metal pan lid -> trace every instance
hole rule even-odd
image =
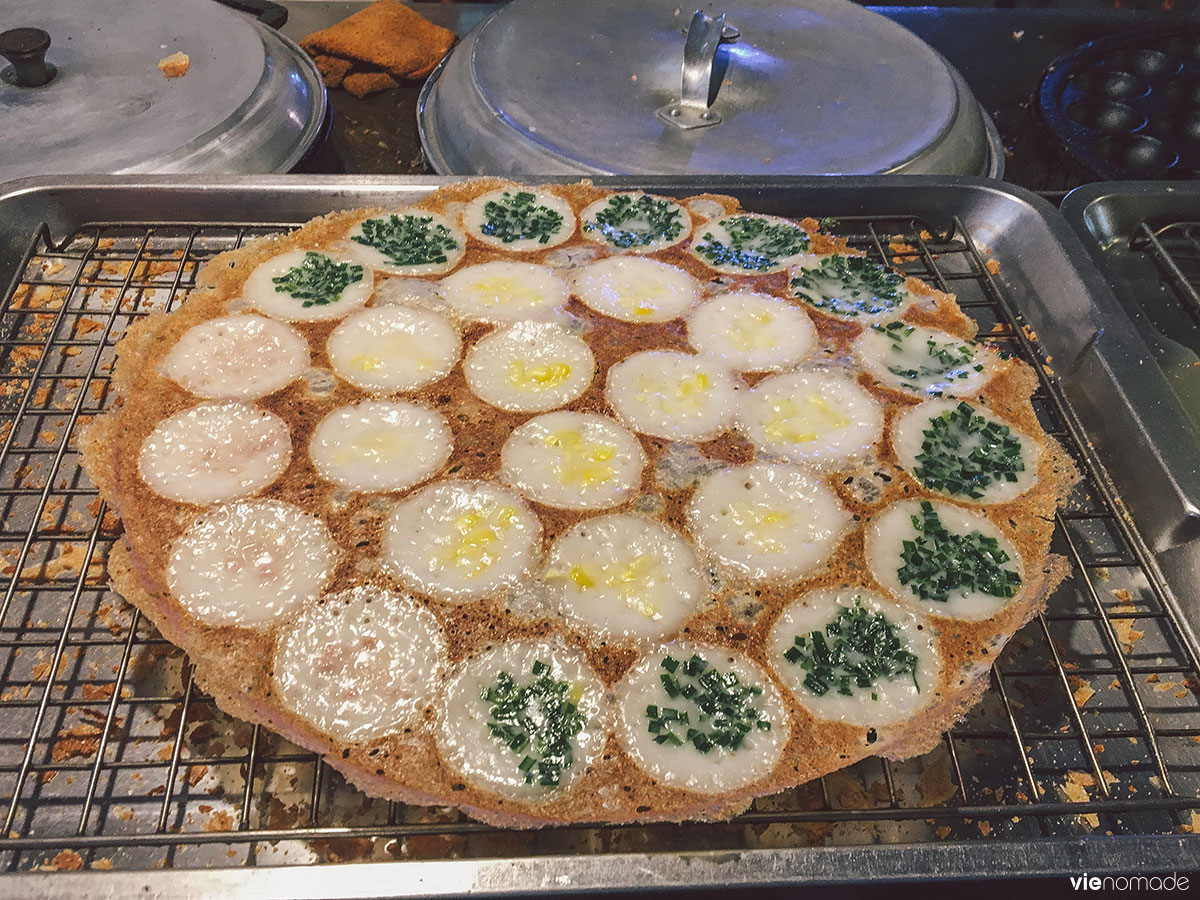
[[[243,173],[286,171],[296,164],[319,133],[325,114],[326,96],[318,71],[300,48],[273,30],[214,2],[159,0],[138,3],[127,0],[17,0],[16,8],[6,7],[5,25],[42,29],[51,39],[44,59],[56,70],[53,79],[40,87],[17,86],[13,67],[0,64],[0,181],[36,174],[168,172]],[[183,77],[166,78],[157,62],[179,51],[188,55],[191,64]]]
[[[847,0],[730,0],[726,5],[694,13],[676,0],[595,0],[581,5],[550,0],[514,0],[476,28],[429,79],[419,113],[423,140],[432,166],[442,173],[504,172],[831,174],[933,171],[984,174],[996,168],[983,115],[960,77],[934,50],[898,25]]]

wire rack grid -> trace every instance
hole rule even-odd
[[[182,301],[205,260],[279,226],[94,223],[56,242],[44,227],[33,236],[25,263],[0,311],[0,731],[0,863],[4,870],[272,865],[370,859],[442,859],[620,852],[730,850],[948,841],[1021,841],[1093,834],[1150,835],[1189,832],[1200,822],[1200,670],[1149,556],[1057,387],[1051,368],[960,221],[939,232],[916,217],[860,218],[826,224],[872,255],[957,295],[988,341],[1033,363],[1042,379],[1033,401],[1046,430],[1068,447],[1085,476],[1056,518],[1055,549],[1071,562],[1071,573],[1042,614],[1012,640],[993,669],[991,690],[929,755],[901,762],[871,760],[755,804],[730,822],[546,829],[533,833],[493,829],[447,809],[414,807],[365,798],[313,755],[264,730],[227,717],[193,684],[186,660],[108,587],[103,562],[120,529],[79,466],[75,437],[88,420],[106,409],[115,344],[132,321]]]
[[[1164,278],[1175,290],[1182,301],[1194,315],[1200,315],[1200,222],[1186,221],[1172,223],[1157,227],[1148,222],[1139,223],[1130,240],[1130,250],[1147,252],[1157,263]]]

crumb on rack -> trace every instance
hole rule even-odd
[[[36,867],[39,871],[76,871],[82,868],[84,864],[82,857],[76,852],[72,850],[62,850],[50,860],[46,861],[40,866]]]
[[[312,842],[312,850],[323,857],[329,862],[333,863],[352,862],[360,862],[369,858],[374,854],[375,842],[369,838],[334,838],[326,840],[320,840]]]
[[[1112,620],[1112,627],[1126,655],[1132,653],[1135,645],[1145,637],[1145,632],[1133,628],[1137,621],[1135,618],[1117,618]],[[1135,606],[1130,603],[1123,602],[1114,608],[1113,612],[1120,614],[1132,613],[1137,611]],[[1118,599],[1123,599],[1119,596],[1118,591],[1113,591],[1114,595],[1118,595]],[[1129,596],[1128,591],[1124,591],[1125,596]]]
[[[1074,702],[1077,708],[1083,708],[1090,698],[1096,693],[1087,680],[1079,676],[1071,676],[1069,679],[1072,689]]]
[[[219,811],[214,813],[203,825],[203,830],[207,832],[227,832],[233,830],[234,821],[232,815],[226,811]]]
[[[954,783],[951,775],[949,754],[941,746],[931,756],[918,780],[917,787],[922,799],[922,806],[940,806],[945,804],[957,794],[959,788]]]
[[[1058,786],[1058,792],[1062,800],[1074,803],[1089,803],[1092,798],[1087,788],[1095,786],[1095,778],[1086,772],[1069,771],[1063,784]],[[1093,830],[1099,827],[1099,818],[1097,814],[1091,813],[1086,813],[1077,816],[1078,821]]]
[[[103,726],[90,721],[85,721],[61,731],[51,748],[51,761],[57,763],[76,758],[94,756],[99,750],[104,732]],[[116,717],[109,728],[109,739],[119,738],[124,732],[124,717]]]
[[[174,78],[181,77],[187,74],[190,66],[190,57],[181,51],[170,55],[160,60],[157,65],[158,68],[166,78]]]
[[[1193,834],[1200,833],[1200,813],[1196,810],[1189,810],[1190,822],[1181,824],[1178,829],[1181,833]]]
[[[87,558],[87,570],[84,582],[95,583],[104,580],[104,562],[99,552],[94,552],[89,560],[86,544],[64,543],[58,549],[58,555],[50,560],[25,566],[17,577],[20,581],[46,582],[77,577],[81,572]],[[16,567],[9,565],[0,570],[4,575],[11,575]]]

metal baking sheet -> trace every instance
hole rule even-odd
[[[856,880],[1188,869],[1200,848],[1190,832],[1200,816],[1200,672],[1174,595],[1104,469],[1134,463],[1101,456],[1108,423],[1125,415],[1116,353],[1137,335],[1074,236],[1048,205],[1031,195],[978,179],[614,179],[603,183],[684,195],[706,190],[732,193],[751,211],[836,218],[830,226],[870,254],[955,293],[989,340],[1032,363],[1041,377],[1033,402],[1047,430],[1068,446],[1087,476],[1057,516],[1055,547],[1073,566],[1047,611],[1009,642],[982,703],[930,755],[899,763],[869,760],[811,784],[761,800],[731,822],[507,831],[475,823],[455,811],[373,801],[350,789],[312,754],[224,715],[193,686],[184,659],[106,588],[100,560],[119,533],[77,465],[72,433],[82,419],[106,408],[113,346],[131,320],[182,301],[205,258],[337,208],[410,203],[442,179],[100,179],[16,182],[0,189],[0,460],[0,591],[0,835],[0,893],[22,896],[362,897],[437,893],[524,894],[594,889],[844,882]]]
[[[1114,458],[1146,457],[1145,448],[1153,445],[1159,468],[1169,474],[1171,491],[1147,491],[1141,466],[1115,466],[1112,471],[1136,518],[1152,524],[1159,536],[1151,545],[1177,593],[1194,642],[1200,627],[1200,317],[1200,185],[1162,181],[1089,184],[1066,195],[1061,209],[1117,297],[1137,338],[1128,343],[1136,357],[1128,358],[1121,374],[1134,401],[1132,427],[1103,435]]]

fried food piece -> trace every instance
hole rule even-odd
[[[353,61],[323,54],[316,54],[312,57],[327,87],[334,88],[341,86],[344,80],[353,68]]]
[[[432,23],[396,0],[380,0],[337,23],[307,36],[300,44],[311,55],[333,56],[383,70],[396,79],[422,79],[430,73],[457,39],[453,32]]]
[[[174,78],[181,77],[187,74],[190,66],[190,57],[185,53],[179,51],[160,60],[157,65],[158,68],[166,78]]]
[[[372,94],[398,86],[399,82],[386,72],[380,71],[364,71],[350,73],[342,80],[341,85],[351,94],[361,99]]]

